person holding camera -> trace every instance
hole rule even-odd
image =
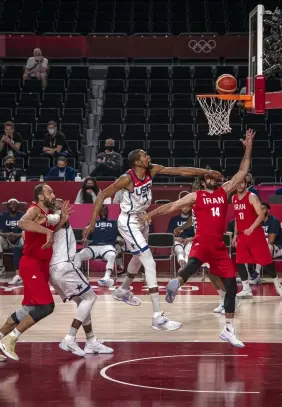
[[[35,48],[33,52],[33,57],[28,58],[23,77],[24,82],[32,78],[36,78],[42,81],[42,86],[43,92],[45,89],[47,84],[46,79],[46,74],[48,67],[48,59],[44,58],[40,49],[39,48]]]

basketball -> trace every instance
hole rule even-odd
[[[237,81],[235,77],[229,74],[224,74],[220,76],[219,76],[217,80],[216,81],[216,91],[220,94],[232,94],[236,91],[237,87]]]

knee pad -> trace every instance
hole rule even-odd
[[[12,318],[14,322],[18,324],[19,322],[23,320],[26,315],[30,314],[31,311],[35,309],[35,306],[24,306],[22,307],[11,315],[11,319]]]
[[[191,275],[195,274],[200,267],[202,263],[201,262],[199,259],[192,257],[193,258],[189,258],[188,263],[179,271],[178,275],[186,282]]]
[[[53,303],[49,304],[43,305],[38,305],[34,307],[36,308],[29,313],[29,314],[36,324],[37,321],[38,322],[43,319],[49,315],[53,312],[55,308],[55,304]]]
[[[225,288],[226,293],[225,296],[224,303],[225,313],[234,313],[235,311],[235,306],[236,296],[238,289],[236,281],[236,280],[235,276],[234,278],[227,278],[223,279],[223,281]]]
[[[152,254],[150,250],[146,250],[146,251],[138,255],[139,259],[144,267],[145,272],[145,276],[148,288],[153,288],[158,287],[156,275],[156,264]]]
[[[89,323],[87,319],[91,314],[91,311],[97,298],[96,294],[91,290],[88,290],[88,291],[81,296],[80,295],[81,301],[78,305],[75,318],[76,319],[82,322],[83,324],[88,325]]]

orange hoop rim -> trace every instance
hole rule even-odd
[[[251,102],[252,100],[252,95],[248,95],[230,94],[198,94],[196,95],[197,99],[210,98],[215,98],[223,100],[239,100],[247,102]]]

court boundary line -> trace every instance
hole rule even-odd
[[[120,343],[124,342],[127,343],[162,343],[160,344],[169,343],[173,344],[178,343],[212,343],[210,344],[218,343],[225,344],[227,343],[219,340],[217,341],[208,340],[204,341],[205,340],[183,340],[171,341],[167,341],[155,340],[157,341],[150,340],[126,339],[111,339],[105,338],[107,339],[103,339],[103,342]],[[50,341],[42,340],[18,340],[17,344],[18,343],[59,343],[62,341],[60,340],[48,340]],[[260,342],[248,341],[244,341],[244,343],[251,344],[263,344],[268,345],[275,344],[282,345],[282,341],[280,342]],[[84,343],[85,339],[86,338],[82,339],[78,339],[78,343]]]
[[[199,390],[181,389],[161,388],[163,387],[148,386],[131,383],[125,382],[111,378],[106,372],[110,369],[114,367],[128,363],[142,361],[147,360],[168,358],[183,357],[215,357],[213,356],[222,357],[248,357],[248,355],[235,355],[213,354],[207,354],[191,355],[187,355],[174,355],[160,356],[141,358],[127,360],[119,362],[109,365],[105,367],[100,371],[100,375],[105,379],[111,381],[115,383],[126,385],[131,387],[135,387],[152,390],[167,391],[179,392],[196,393],[202,393],[225,394],[260,394],[260,392],[244,391],[239,391],[209,390]]]

